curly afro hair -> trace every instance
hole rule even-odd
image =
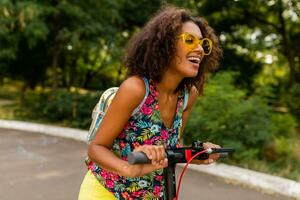
[[[220,58],[222,57],[222,50],[219,44],[219,40],[214,31],[209,25],[205,18],[193,16],[188,10],[168,5],[159,10],[144,27],[131,38],[127,45],[123,63],[127,70],[127,76],[137,75],[146,77],[156,82],[159,82],[174,56],[176,52],[176,42],[181,30],[182,24],[189,21],[194,22],[201,30],[203,37],[209,38],[213,41],[213,46],[211,54],[203,58],[197,76],[190,78],[184,78],[178,86],[177,91],[186,88],[190,90],[192,86],[196,87],[199,93],[202,93],[205,80],[205,74],[209,71],[214,70],[218,67]]]

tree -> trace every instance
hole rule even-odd
[[[69,51],[65,51],[71,46],[85,48],[90,44],[94,43],[97,45],[98,38],[107,34],[113,35],[115,29],[110,22],[116,20],[117,16],[108,18],[108,15],[101,15],[101,9],[105,9],[105,4],[109,8],[111,3],[104,2],[84,1],[73,1],[70,3],[67,1],[54,1],[2,1],[0,9],[1,19],[4,23],[0,24],[0,38],[1,44],[0,52],[1,74],[2,76],[10,74],[12,78],[17,78],[25,81],[24,88],[30,87],[34,88],[37,83],[41,81],[41,77],[44,77],[48,67],[52,65],[52,86],[55,90],[58,85],[58,68],[60,63],[66,63],[60,60],[63,53],[66,55]],[[114,14],[111,8],[110,11]]]
[[[1,76],[9,74],[13,78],[17,78],[24,81],[24,88],[34,88],[36,84],[43,82],[43,78],[37,78],[46,76],[50,73],[52,89],[55,90],[59,85],[69,87],[72,85],[79,86],[88,87],[89,83],[106,68],[112,66],[116,67],[115,72],[122,73],[121,66],[121,57],[124,46],[130,35],[134,33],[138,28],[143,25],[151,13],[159,7],[159,1],[154,2],[155,4],[144,1],[135,2],[131,0],[114,0],[110,1],[102,0],[98,1],[90,0],[82,1],[78,0],[72,1],[66,0],[36,1],[32,0],[26,1],[5,1],[3,0],[0,7],[1,19],[4,23],[0,25],[0,41],[4,44],[0,49]],[[34,78],[31,77],[32,73],[36,75]]]
[[[263,1],[259,0],[249,1],[244,1],[226,0],[221,1],[217,0],[208,0],[197,4],[199,12],[208,17],[210,21],[226,42],[226,49],[235,44],[235,49],[240,52],[247,51],[263,51],[270,48],[275,49],[277,53],[283,55],[289,68],[289,76],[287,86],[290,87],[296,82],[300,81],[297,77],[300,77],[299,60],[300,55],[299,51],[300,39],[300,22],[299,18],[300,12],[300,5],[294,0],[273,0]],[[225,56],[225,63],[227,62]],[[242,69],[243,65],[239,67]]]
[[[1,43],[0,54],[0,63],[2,70],[2,75],[9,75],[14,78],[23,80],[25,83],[23,88],[34,87],[37,82],[42,79],[45,72],[45,66],[47,62],[47,55],[44,51],[40,51],[40,49],[45,49],[45,44],[46,36],[49,31],[39,16],[45,11],[44,8],[28,2],[2,1],[0,5],[0,17],[3,22],[0,26],[0,39]]]

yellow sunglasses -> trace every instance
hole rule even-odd
[[[191,50],[195,49],[199,43],[201,45],[203,49],[204,55],[209,55],[211,53],[212,49],[212,42],[209,38],[205,38],[199,39],[194,34],[188,33],[184,33],[180,35],[179,34],[179,38],[182,38],[184,44]]]

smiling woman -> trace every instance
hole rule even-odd
[[[207,50],[209,44],[210,48],[208,52],[201,52],[204,54],[209,54],[209,56],[205,56],[201,62],[201,67],[196,77],[185,77],[180,83],[178,89],[195,86],[201,94],[205,73],[218,67],[219,60],[222,56],[222,50],[219,45],[220,45],[219,40],[214,31],[208,24],[208,23],[204,18],[191,15],[188,10],[171,7],[169,6],[164,12],[160,11],[152,18],[150,22],[132,38],[128,44],[125,54],[124,64],[128,69],[128,75],[141,75],[145,76],[149,74],[153,80],[159,82],[163,74],[170,65],[171,62],[176,55],[176,51],[183,47],[176,44],[181,40],[177,40],[181,37],[186,45],[192,51],[199,42],[204,50]],[[197,28],[190,33],[189,30],[195,28]],[[202,40],[202,38],[207,38],[207,40]],[[187,30],[183,30],[186,26]],[[194,44],[189,44],[190,41]],[[189,33],[188,35],[183,33]]]
[[[158,11],[148,23],[129,41],[125,55],[124,64],[128,71],[126,80],[122,83],[107,110],[98,129],[95,137],[89,146],[88,151],[89,158],[87,163],[89,171],[81,187],[79,200],[128,199],[164,199],[163,176],[163,169],[169,163],[165,157],[165,148],[175,148],[179,146],[179,137],[182,133],[193,104],[198,96],[202,91],[206,72],[217,67],[219,59],[222,55],[222,51],[219,46],[218,39],[213,30],[203,18],[194,17],[187,10],[169,6]],[[133,151],[143,151],[151,161],[151,164],[144,164],[128,165],[128,154]],[[199,164],[210,164],[218,159],[219,154],[211,154],[207,160],[195,162]],[[219,146],[208,142],[203,145],[207,148],[219,148]],[[98,178],[99,184],[88,185]],[[112,194],[108,198],[107,194]]]

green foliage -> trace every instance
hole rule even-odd
[[[289,115],[280,115],[272,111],[271,107],[266,104],[265,101],[258,96],[247,97],[245,91],[237,89],[233,86],[233,81],[234,73],[224,72],[213,77],[209,80],[209,84],[205,88],[204,95],[199,98],[192,112],[184,134],[184,141],[189,144],[192,140],[199,139],[203,141],[210,141],[224,146],[236,148],[235,159],[238,161],[249,161],[258,157],[263,158],[265,155],[262,147],[270,143],[275,139],[277,146],[282,144],[283,140],[280,140],[279,137],[286,136],[293,134],[295,130],[295,123]]]
[[[82,66],[90,67],[94,65],[96,69],[91,72],[98,70],[99,61],[95,59],[86,59],[90,54],[89,49],[97,49],[96,56],[103,46],[99,41],[101,40],[111,45],[109,41],[116,41],[115,35],[120,31],[119,27],[121,19],[118,14],[118,10],[120,5],[117,1],[98,1],[88,0],[86,1],[24,1],[0,2],[0,19],[2,23],[0,25],[0,76],[9,76],[14,79],[18,79],[24,81],[25,88],[28,86],[33,89],[39,84],[50,83],[43,81],[51,76],[52,84],[55,82],[58,85],[66,87],[87,85],[86,80],[91,78],[89,70],[82,70]],[[84,65],[78,66],[78,59],[82,59]],[[47,70],[50,66],[53,66],[53,71]],[[74,79],[68,80],[71,73]],[[106,62],[102,64],[102,68],[108,64]],[[109,57],[114,52],[111,51]],[[32,74],[37,75],[32,78]],[[59,77],[54,74],[58,73]],[[48,71],[52,72],[47,74]]]
[[[282,113],[277,113],[272,115],[272,122],[273,126],[272,135],[272,140],[268,141],[267,142],[264,146],[263,149],[263,158],[266,160],[274,162],[278,164],[279,163],[286,161],[291,160],[295,157],[293,154],[294,149],[296,148],[295,144],[293,140],[295,138],[296,134],[296,123],[294,119],[290,114]]]
[[[78,1],[80,0],[70,1],[47,1],[21,0],[19,1],[1,1],[0,4],[0,68],[0,78],[9,76],[11,78],[24,81],[24,88],[29,88],[34,89],[38,84],[47,85],[52,84],[53,88],[60,87],[79,87],[90,88],[90,84],[94,82],[94,79],[101,80],[103,72],[108,69],[114,72],[109,74],[109,78],[114,80],[110,82],[120,82],[120,77],[123,73],[121,66],[121,55],[126,42],[131,34],[146,22],[150,15],[158,9],[160,5],[160,0],[150,1],[115,0],[111,1],[103,0],[96,1],[92,0]],[[105,82],[103,79],[100,85]],[[32,74],[37,75],[32,78]]]
[[[230,0],[224,1],[214,0],[192,1],[166,0],[142,1],[124,0],[100,0],[72,1],[68,0],[62,1],[47,1],[22,0],[18,1],[0,1],[0,44],[0,77],[7,76],[24,81],[27,87],[33,88],[39,84],[47,84],[52,83],[43,81],[52,77],[52,82],[56,82],[58,86],[67,87],[77,86],[86,88],[90,88],[90,84],[96,79],[101,80],[103,72],[107,67],[114,70],[110,78],[117,82],[121,81],[118,77],[122,76],[121,63],[121,55],[126,42],[133,33],[141,27],[162,4],[169,3],[188,8],[199,15],[205,16],[216,31],[221,37],[222,46],[224,50],[224,56],[221,69],[239,71],[235,84],[253,91],[253,77],[258,74],[265,65],[261,55],[268,54],[267,49],[274,49],[271,54],[275,53],[274,60],[280,58],[276,54],[281,55],[286,68],[289,67],[292,74],[289,79],[291,83],[299,73],[299,39],[300,30],[297,18],[299,7],[294,0],[280,1],[238,1]],[[37,75],[34,81],[27,75],[33,73]],[[47,68],[54,66],[52,72]]]
[[[272,115],[272,123],[276,125],[276,129],[273,130],[273,134],[277,137],[283,137],[290,138],[294,136],[295,136],[296,132],[295,128],[297,125],[296,121],[295,120],[291,114],[287,113],[276,113]]]
[[[224,1],[214,0],[203,0],[196,5],[199,14],[204,15],[215,29],[221,36],[222,47],[224,48],[224,55],[223,66],[227,69],[241,72],[237,79],[239,84],[243,84],[243,88],[252,89],[251,84],[253,81],[253,77],[259,73],[263,67],[267,67],[264,63],[263,55],[267,55],[272,57],[272,62],[278,65],[281,61],[280,57],[283,56],[286,70],[289,71],[288,81],[280,84],[290,86],[299,80],[300,75],[299,61],[300,57],[299,50],[300,36],[299,16],[300,8],[295,0],[277,1],[270,0],[264,1],[257,0],[249,1],[244,1],[228,0]],[[267,52],[272,49],[272,53]]]
[[[59,122],[69,126],[86,129],[89,127],[91,120],[91,113],[93,108],[97,102],[99,96],[94,94],[89,93],[85,94],[81,94],[78,92],[71,92],[64,90],[58,90],[54,92],[38,92],[28,91],[22,103],[22,109],[18,113],[19,117],[26,117],[30,119],[36,119],[45,120],[58,123]]]

